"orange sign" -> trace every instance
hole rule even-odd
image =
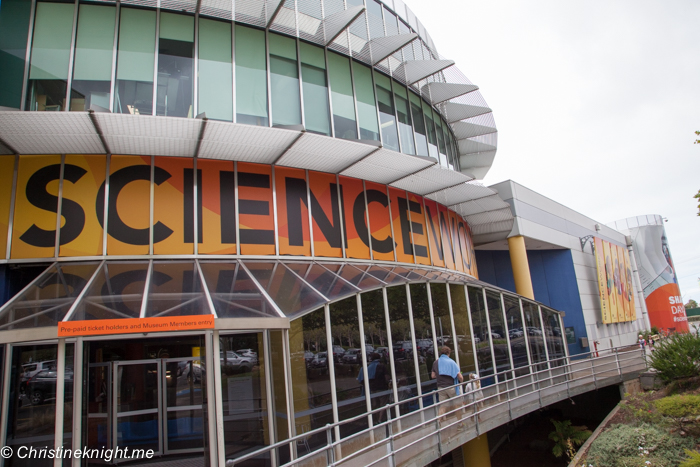
[[[214,314],[203,315],[163,317],[93,320],[59,322],[58,327],[58,336],[62,337],[138,333],[214,329]]]

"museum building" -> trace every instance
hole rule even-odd
[[[485,387],[527,373],[536,365],[551,369],[572,351],[588,351],[582,341],[566,344],[564,310],[540,301],[518,285],[528,268],[526,244],[508,200],[478,182],[490,168],[496,152],[497,132],[491,111],[476,86],[438,52],[423,25],[400,0],[164,0],[70,1],[0,0],[0,272],[0,362],[1,368],[0,443],[7,446],[149,449],[166,461],[187,460],[189,465],[281,465],[391,417],[398,418],[435,403],[431,370],[438,346],[449,345],[464,374],[477,373]],[[479,280],[475,246],[507,244],[514,278],[501,288]],[[241,462],[235,460],[267,446],[345,420],[331,439],[315,434]],[[28,460],[14,456],[0,461],[5,466],[62,464],[52,459]],[[63,465],[101,465],[129,459],[65,459]],[[615,321],[638,322],[633,301]],[[386,379],[374,384],[376,362],[380,360]],[[375,409],[402,401],[395,411],[369,414]],[[495,255],[485,257],[492,272]],[[625,327],[630,336],[640,326]]]

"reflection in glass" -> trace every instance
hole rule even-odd
[[[433,109],[433,119],[435,123],[439,150],[440,156],[440,162],[442,166],[447,167],[447,152],[445,142],[445,136],[443,132],[442,122],[440,117],[438,113]]]
[[[391,365],[390,354],[391,350],[388,346],[388,339],[382,290],[375,290],[361,295],[363,322],[368,359],[368,379],[372,411],[393,402],[393,394],[390,382],[392,378],[393,369]],[[384,411],[373,414],[375,424],[385,421],[391,413]]]
[[[21,103],[25,64],[25,59],[31,10],[32,3],[20,0],[6,0],[0,3],[0,69],[3,75],[3,84],[0,88],[0,106],[20,109]]]
[[[88,110],[93,105],[108,109],[110,105],[110,93],[114,39],[114,30],[116,15],[116,8],[112,6],[104,6],[81,4],[79,8],[78,27],[76,42],[71,97],[71,111],[81,111]]]
[[[199,35],[198,76],[199,97],[198,113],[206,113],[207,119],[233,121],[233,103],[232,89],[233,79],[232,71],[231,23],[200,18],[198,31]]]
[[[415,334],[417,355],[419,365],[421,388],[424,395],[437,389],[437,382],[432,377],[431,373],[436,354],[434,346],[435,340],[430,315],[428,292],[426,283],[410,284],[412,314]],[[425,401],[432,400],[431,396]],[[451,327],[448,321],[447,325]]]
[[[473,346],[473,338],[470,325],[466,300],[466,291],[464,285],[460,284],[449,284],[449,289],[456,334],[456,345],[458,349],[460,369],[465,374],[476,371],[475,360]]]
[[[411,91],[409,91],[409,95],[415,140],[416,140],[416,150],[418,155],[427,157],[429,154],[427,143],[427,136],[420,97]]]
[[[369,273],[362,271],[350,264],[328,263],[324,263],[323,266],[327,268],[344,279],[348,282],[361,290],[373,289],[376,288],[381,287],[382,283]]]
[[[45,326],[56,326],[61,321],[96,269],[98,263],[69,263],[65,265],[57,264],[46,270],[34,284],[20,295],[14,301],[0,316],[0,330],[5,330],[40,327]]]
[[[299,43],[303,89],[305,118],[305,126],[307,131],[331,136],[329,112],[329,103],[326,74],[326,69],[324,49],[304,42]]]
[[[295,272],[319,292],[331,301],[338,299],[357,292],[357,290],[338,276],[319,264],[299,263],[286,263],[287,266]],[[332,268],[334,265],[328,265]]]
[[[205,298],[198,271],[193,261],[178,263],[169,262],[165,263],[154,263],[151,278],[145,317],[171,316],[180,316],[210,314],[211,312]]]
[[[353,61],[352,64],[353,78],[355,86],[360,132],[360,139],[365,140],[379,140],[379,127],[377,121],[377,114],[373,83],[372,80],[372,71],[370,68]]]
[[[493,374],[493,367],[492,352],[489,340],[489,331],[486,316],[486,312],[483,295],[483,290],[479,288],[467,287],[472,320],[474,341],[476,345],[477,353],[477,358],[480,377],[484,377]]]
[[[498,293],[488,290],[486,293],[490,325],[494,356],[496,363],[496,372],[499,373],[511,369],[510,358],[510,350],[508,347],[508,342],[506,336],[506,329],[500,297]]]
[[[137,263],[105,263],[71,317],[72,321],[83,320],[135,318],[139,317],[148,269],[148,262],[139,262]]]
[[[394,97],[396,105],[396,112],[398,120],[398,126],[402,152],[408,154],[416,154],[413,137],[410,102],[409,104],[406,88],[402,86],[397,82],[393,80]]]
[[[296,42],[294,39],[271,33],[268,37],[270,54],[270,75],[272,114],[273,125],[301,125],[301,111]]]
[[[527,351],[527,338],[523,323],[518,297],[509,296],[504,294],[504,299],[507,329],[510,341],[510,346],[512,354],[513,362],[515,368],[529,366]],[[528,373],[528,369],[520,372],[516,372],[516,376]]]
[[[323,304],[324,299],[310,287],[304,283],[299,277],[281,263],[253,262],[245,262],[246,266],[276,304],[287,316],[293,317],[315,308]]]
[[[157,96],[156,115],[193,118],[193,84],[194,48],[194,17],[163,12],[160,15]]]
[[[155,52],[156,28],[156,11],[122,8],[120,14],[119,35],[114,113],[126,113],[136,115],[152,115],[153,109],[153,83]]]
[[[562,331],[559,320],[559,314],[553,310],[541,307],[542,317],[544,323],[545,336],[550,359],[554,359],[561,358],[565,356],[564,344]]]
[[[432,110],[429,104],[422,100],[422,106],[425,119],[425,125],[427,133],[428,141],[429,156],[433,158],[437,161],[439,161],[437,136],[435,128],[434,121],[432,115]]]
[[[287,411],[287,394],[285,360],[285,356],[284,352],[285,346],[285,336],[282,331],[271,330],[269,333],[270,374],[272,375],[272,402],[273,404],[272,411],[275,415],[275,441],[278,442],[289,438]],[[288,447],[283,447],[277,450],[278,457],[280,464],[284,464],[290,460],[290,451]]]
[[[69,70],[69,61],[73,26],[74,4],[38,2],[36,6],[35,21],[33,34],[26,109],[34,111],[60,111],[65,110],[66,89]]]
[[[299,435],[333,422],[333,417],[328,359],[326,331],[326,324],[323,307],[290,322],[289,334],[295,433]],[[307,446],[309,452],[326,445],[327,441],[325,433],[308,437],[300,448],[299,455],[305,455]]]
[[[366,412],[367,408],[362,372],[362,357],[356,297],[352,296],[344,300],[330,304],[330,327],[333,345],[332,354],[334,360],[336,392],[338,404],[338,420],[342,421]],[[362,430],[368,427],[368,419],[363,419],[340,426],[340,432],[342,438]]]
[[[536,304],[523,300],[522,303],[528,337],[528,342],[530,349],[532,363],[536,363],[543,362],[547,360],[544,344],[543,333],[538,308]],[[545,369],[547,365],[541,365],[536,368],[539,370]]]
[[[201,267],[218,317],[222,318],[279,316],[259,290],[243,267],[238,262],[228,263],[214,262],[210,263],[200,262]]]
[[[386,288],[388,298],[389,314],[394,357],[396,382],[399,402],[417,396],[416,376],[414,358],[413,344],[411,338],[411,331],[405,285]],[[417,410],[419,406],[417,399],[400,405],[400,413],[403,414]]]
[[[384,146],[395,151],[400,151],[395,114],[395,110],[392,97],[391,80],[382,74],[376,72],[374,73],[376,85],[377,99],[379,108],[380,122],[382,133],[382,137]]]
[[[232,459],[271,444],[267,415],[267,406],[264,361],[264,349],[262,332],[220,336],[222,375],[221,388],[223,401],[224,437],[226,459]]]
[[[267,92],[267,73],[265,39],[264,31],[236,25],[235,29],[236,83],[236,122],[241,123],[262,126],[268,126]]]
[[[350,63],[349,59],[338,54],[329,51],[327,54],[329,77],[331,92],[333,115],[333,122],[335,133],[335,137],[346,139],[357,139],[357,131],[352,84],[352,80],[350,72]]]

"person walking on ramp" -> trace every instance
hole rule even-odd
[[[434,362],[431,375],[433,379],[437,379],[438,395],[438,400],[442,402],[454,397],[454,403],[448,404],[442,403],[439,408],[439,416],[441,417],[447,412],[453,409],[460,400],[455,397],[460,394],[459,387],[455,385],[464,381],[463,376],[456,362],[450,358],[451,350],[448,346],[444,346],[439,349],[440,353],[439,359]]]

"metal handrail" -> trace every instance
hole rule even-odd
[[[607,374],[601,379],[616,378],[622,379],[625,371],[634,365],[635,372],[642,363],[646,369],[646,358],[636,345],[608,349],[577,355],[573,358],[564,356],[491,374],[481,378],[493,378],[495,382],[488,386],[470,391],[444,401],[435,402],[408,413],[393,417],[342,439],[333,440],[333,431],[342,426],[362,420],[382,412],[393,415],[401,405],[437,395],[434,391],[392,403],[336,423],[326,425],[278,442],[236,458],[227,460],[225,465],[233,466],[247,460],[265,455],[271,451],[282,448],[289,449],[290,454],[294,453],[297,442],[326,432],[327,444],[315,450],[291,460],[283,465],[298,465],[310,458],[325,454],[330,466],[346,462],[387,443],[392,447],[387,454],[373,460],[372,466],[430,437],[437,435],[460,423],[475,420],[475,430],[477,435],[481,434],[479,418],[482,413],[507,404],[510,412],[512,403],[536,392],[540,394],[539,407],[543,407],[541,396],[542,390],[566,386],[566,398],[570,395],[571,383],[592,378],[596,389],[599,375]],[[371,434],[379,430],[388,431],[389,435],[337,460],[336,453],[342,444],[359,437]],[[446,420],[460,411],[467,414],[449,423],[439,423],[436,430],[394,450],[395,436],[403,436],[428,425],[437,423],[439,418]],[[414,423],[398,432],[394,432],[395,425],[406,419],[429,411],[435,411],[435,416],[423,417],[421,422]],[[471,400],[441,414],[439,408],[444,404],[453,404],[466,398]],[[483,399],[476,400],[477,392],[482,392]],[[516,372],[528,371],[525,375],[515,376]],[[464,382],[451,387],[460,387],[468,383]],[[495,389],[493,394],[483,395]],[[513,420],[512,411],[509,415]]]

